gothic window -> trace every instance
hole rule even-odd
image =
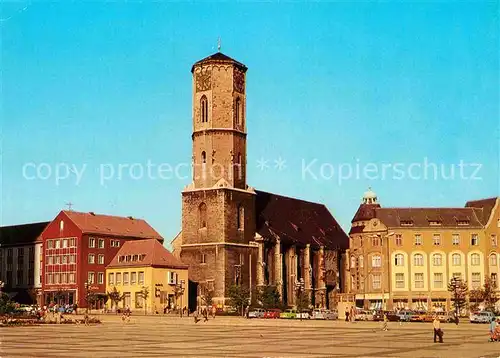
[[[203,95],[200,100],[201,119],[201,122],[204,123],[208,122],[208,100],[206,96],[204,95]]]
[[[242,230],[244,227],[244,209],[242,205],[239,205],[238,208],[237,217],[237,221],[238,229]]]
[[[237,162],[235,166],[235,178],[237,179],[241,179],[242,172],[241,167],[241,162],[242,158],[241,157],[241,153],[238,153],[237,158]]]
[[[237,126],[240,126],[241,124],[241,102],[240,98],[236,98],[235,105],[235,121]]]
[[[207,217],[207,207],[205,203],[201,203],[199,207],[199,224],[200,228],[205,228],[207,225],[207,221],[206,223]]]
[[[203,150],[201,154],[202,164],[205,164],[206,162],[206,152],[204,151]]]

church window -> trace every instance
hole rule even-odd
[[[236,125],[239,126],[241,125],[241,102],[240,98],[236,98],[235,105],[235,113]]]
[[[208,122],[208,101],[206,96],[204,95],[203,95],[200,100],[201,116],[201,122],[204,123]]]
[[[240,205],[238,206],[238,210],[237,221],[238,229],[242,230],[244,227],[244,209],[242,205]]]
[[[199,207],[199,222],[200,228],[205,228],[207,225],[207,207],[205,203],[201,203]]]
[[[204,151],[202,151],[201,155],[202,163],[205,164],[206,162],[206,152]]]

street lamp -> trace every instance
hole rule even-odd
[[[180,307],[179,309],[180,313],[180,317],[182,317],[182,299],[185,288],[184,286],[185,282],[185,280],[181,280],[179,285],[178,283],[177,286],[177,291],[180,295]]]
[[[302,314],[303,294],[305,286],[303,277],[302,279],[301,277],[300,280],[295,282],[295,287],[297,294],[297,305],[299,309],[299,317],[301,321],[302,319]]]

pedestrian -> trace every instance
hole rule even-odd
[[[216,313],[216,307],[214,304],[212,307],[212,318],[215,319]]]
[[[204,308],[203,310],[203,314],[202,312],[204,318],[204,322],[207,322],[208,320],[208,313],[206,308]]]
[[[497,326],[495,317],[494,319],[493,317],[490,322],[489,329],[490,336],[490,340],[488,341],[492,342],[495,341],[495,338],[496,324]]]
[[[443,332],[440,327],[440,322],[437,315],[435,315],[434,318],[433,322],[434,336],[434,343],[436,343],[436,338],[439,338],[439,343],[443,343]]]
[[[345,314],[345,321],[348,322],[349,322],[349,312],[347,308],[346,307]]]
[[[388,329],[388,319],[386,313],[384,313],[383,316],[383,324],[382,331],[387,331]]]
[[[193,315],[195,324],[199,322],[200,320],[198,312],[198,310],[195,310]]]

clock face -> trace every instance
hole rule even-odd
[[[209,90],[211,87],[211,73],[208,71],[203,71],[196,74],[196,92]]]

